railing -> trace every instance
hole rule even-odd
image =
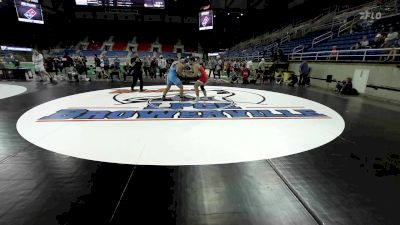
[[[315,47],[313,46],[323,41],[328,39],[332,39],[333,37],[333,32],[331,31],[329,32],[328,32],[313,39],[312,43],[312,47]]]
[[[273,43],[265,47],[263,50],[266,51],[270,50],[274,48],[279,47],[279,44],[276,42]]]
[[[400,48],[384,48],[380,49],[373,49],[351,50],[344,50],[336,51],[336,54],[332,54],[332,51],[327,51],[299,53],[293,53],[289,54],[289,61],[301,61],[305,60],[312,61],[347,61],[370,62],[381,62],[388,59],[390,56],[396,58],[400,56]],[[400,61],[397,58],[396,62]]]
[[[280,44],[282,44],[289,41],[290,39],[290,35],[288,34],[286,35],[281,39]]]
[[[377,7],[375,1],[371,1],[362,5],[329,13],[320,17],[316,22],[311,19],[301,24],[291,25],[287,26],[270,33],[266,33],[255,38],[244,42],[239,43],[230,49],[240,49],[246,46],[251,46],[256,39],[263,43],[270,42],[274,40],[281,35],[288,32],[296,37],[300,34],[303,36],[310,32],[314,31],[327,29],[341,25],[343,20],[350,16],[355,15],[362,11],[369,10],[373,9]],[[395,0],[388,0],[384,5],[395,5]],[[390,16],[396,15],[392,13]]]
[[[293,53],[297,53],[305,51],[304,50],[304,45],[300,45],[296,47],[295,47],[292,52]]]
[[[338,34],[336,35],[340,36],[340,34],[349,29],[353,26],[353,20],[352,20],[350,21],[349,21],[340,26],[338,30]]]
[[[259,55],[255,55],[251,56],[246,56],[230,57],[225,59],[236,60],[238,60],[243,61],[241,60],[246,60],[261,61],[262,57],[263,59],[264,57],[265,61],[271,61],[271,57],[267,56],[263,57],[265,56]]]

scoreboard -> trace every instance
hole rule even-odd
[[[18,21],[32,23],[40,24],[44,24],[42,10],[40,5],[37,0],[15,0],[15,7],[17,12],[18,20]]]
[[[76,5],[85,6],[97,6],[118,7],[132,7],[143,8],[141,7],[150,8],[165,8],[165,1],[163,0],[74,0],[76,1]]]

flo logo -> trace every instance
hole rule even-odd
[[[31,19],[38,13],[32,8],[31,8],[26,12],[25,11],[24,16],[29,19]]]
[[[380,12],[371,12],[367,10],[363,12],[358,13],[360,14],[360,19],[363,20],[367,20],[371,19],[374,20],[378,20],[382,18],[382,13]]]
[[[202,26],[206,26],[207,25],[209,21],[209,17],[207,16],[206,15],[203,19],[202,24]]]
[[[40,118],[37,122],[66,121],[134,121],[157,120],[221,120],[244,119],[299,119],[322,118],[329,118],[328,116],[311,108],[307,108],[300,106],[284,107],[269,105],[265,96],[255,93],[247,91],[216,89],[207,91],[209,96],[196,103],[193,90],[185,90],[185,97],[182,101],[176,92],[171,93],[163,102],[161,98],[162,89],[150,90],[139,93],[121,89],[110,92],[110,97],[114,102],[113,107],[79,107],[61,109],[54,113]]]

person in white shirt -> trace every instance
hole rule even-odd
[[[393,27],[391,27],[388,34],[386,38],[385,37],[384,47],[389,48],[387,47],[391,47],[396,44],[397,40],[399,39],[399,35],[398,32],[395,32]]]
[[[249,73],[249,78],[253,72],[252,67],[253,69],[253,64],[252,60],[250,60],[246,62],[246,68],[248,69]]]
[[[44,67],[44,59],[43,55],[38,52],[37,50],[33,50],[32,61],[34,65],[35,70],[39,75],[41,79],[40,81],[43,81],[44,77],[47,76],[50,78],[50,82],[54,84],[56,84],[57,83],[49,73],[47,73]]]
[[[223,66],[224,68],[224,63],[219,55],[217,57],[217,61],[214,74],[214,80],[215,78],[215,72],[216,72],[218,77],[219,77],[220,80],[221,78],[221,72],[222,74],[224,69]]]
[[[258,65],[258,69],[263,71],[261,72],[264,72],[267,68],[268,66],[264,58],[263,57]]]
[[[167,63],[165,59],[164,59],[162,55],[160,55],[158,62],[160,77],[161,78],[163,78],[164,77],[167,70]]]
[[[364,35],[362,40],[360,42],[361,48],[365,48],[363,49],[367,48],[371,48],[369,46],[369,43],[368,36]]]

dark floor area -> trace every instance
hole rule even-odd
[[[117,87],[127,87],[129,83],[98,82],[72,83],[62,82],[57,85],[32,82],[18,82],[8,83],[27,87],[29,91],[20,95],[0,100],[0,224],[10,225],[93,224],[141,224],[218,225],[249,225],[328,224],[393,225],[400,224],[399,206],[400,198],[400,106],[373,100],[360,96],[356,97],[338,96],[328,91],[316,88],[290,87],[275,85],[248,85],[243,87],[261,89],[295,95],[321,103],[337,111],[346,120],[346,127],[341,136],[324,146],[299,154],[276,159],[224,165],[169,167],[123,165],[95,162],[61,155],[40,149],[24,140],[18,133],[15,126],[18,119],[24,112],[42,103],[58,98],[78,93]],[[222,82],[218,82],[211,85],[234,86]],[[247,140],[258,141],[260,145],[269,145],[261,140]],[[146,81],[147,85],[163,83]],[[73,141],[66,137],[65,142]]]

